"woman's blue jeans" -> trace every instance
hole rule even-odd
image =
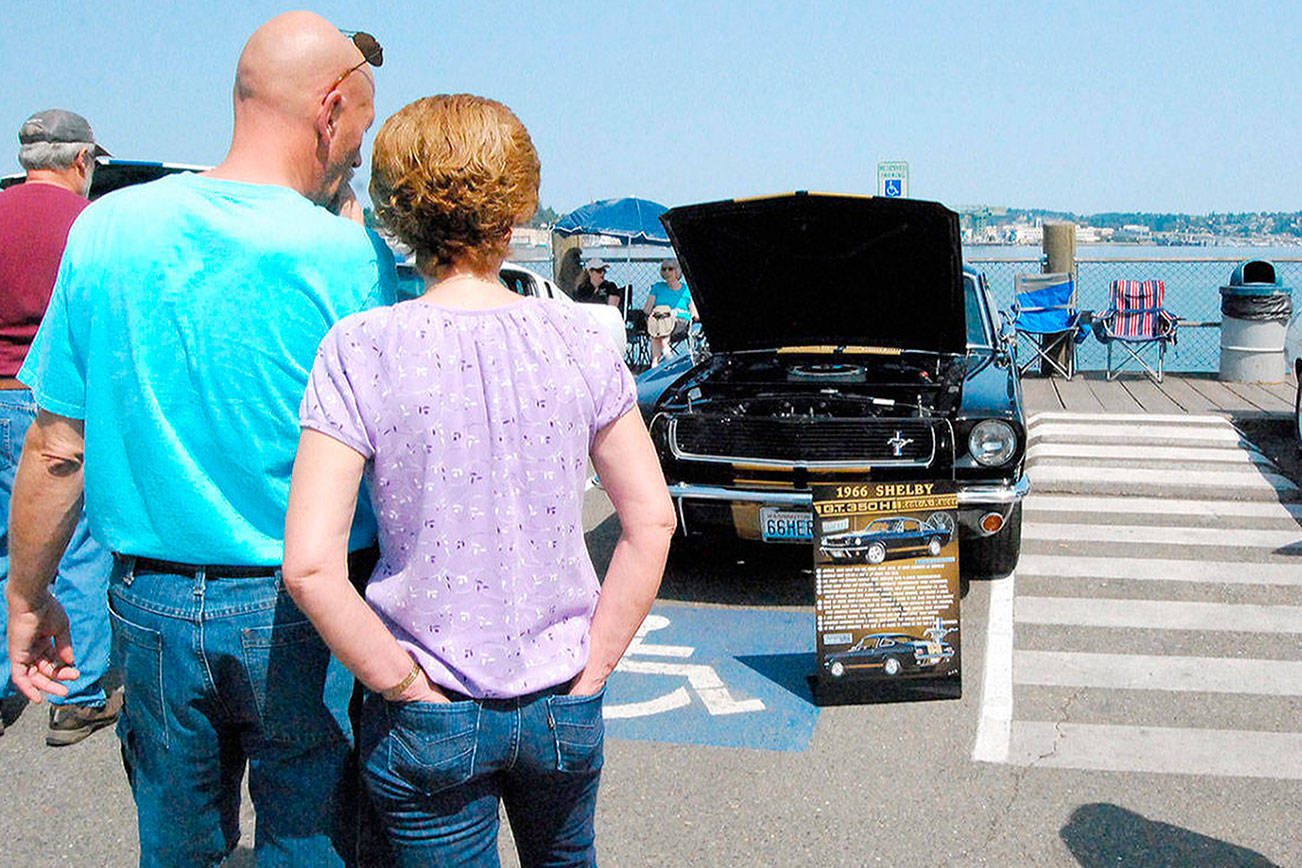
[[[454,701],[450,703],[391,703],[376,694],[368,695],[362,717],[360,745],[363,774],[373,802],[382,817],[397,865],[498,866],[499,803],[504,803],[522,866],[595,866],[594,813],[603,755],[602,695],[569,696],[559,687],[515,699]]]
[[[352,740],[347,711],[353,681],[285,591],[279,574],[248,578],[209,578],[201,567],[195,575],[142,571],[130,557],[116,559],[109,588],[115,658],[123,671],[126,701],[118,732],[137,810],[142,866],[198,866],[219,864],[237,844],[240,788],[246,761],[256,817],[255,848],[258,865],[339,865],[352,860],[350,832],[343,815],[346,764]]]

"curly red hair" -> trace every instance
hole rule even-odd
[[[511,228],[530,218],[537,211],[540,163],[527,129],[509,108],[493,100],[469,94],[443,95],[414,100],[387,120],[375,140],[370,191],[376,213],[394,234],[415,251],[417,267],[424,273],[456,259],[506,255]]]

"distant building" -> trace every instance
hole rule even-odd
[[[1098,227],[1086,225],[1077,225],[1076,237],[1078,244],[1095,244],[1106,243],[1112,240],[1115,233],[1114,229],[1107,227]]]
[[[550,245],[550,229],[522,227],[517,227],[512,230],[511,247],[541,247]]]
[[[1042,244],[1043,238],[1043,229],[1041,225],[1034,225],[1016,224],[1012,227],[1013,233],[1012,240],[1014,244],[1032,246]]]
[[[1116,231],[1113,237],[1114,241],[1126,243],[1141,243],[1148,242],[1153,240],[1153,235],[1150,227],[1140,224],[1124,224],[1120,230]]]

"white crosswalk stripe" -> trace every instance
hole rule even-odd
[[[1057,652],[1019,650],[1014,652],[1014,682],[1021,684],[1201,692],[1242,693],[1259,695],[1302,696],[1302,661],[1189,657],[1176,655],[1144,656],[1079,652]]]
[[[976,760],[1051,768],[1302,780],[1302,723],[1279,709],[1302,695],[1302,640],[1302,510],[1297,487],[1222,417],[1056,414],[1039,414],[1030,420],[1028,460],[1033,492],[1024,504],[1023,553],[1016,573],[993,587],[981,716],[972,756]],[[1206,708],[1214,696],[1235,697],[1235,730]]]
[[[1173,479],[1169,468],[1101,467],[1043,464],[1032,475],[1032,482],[1050,490],[1056,489],[1092,493],[1115,491],[1118,485],[1141,485],[1155,489],[1195,490],[1206,497],[1231,492],[1241,496],[1250,493],[1274,498],[1281,492],[1295,492],[1298,486],[1278,473],[1262,472],[1246,464],[1242,469],[1192,470],[1180,468],[1178,478]]]
[[[1268,502],[1185,500],[1134,496],[1130,497],[1093,497],[1081,495],[1057,495],[1034,492],[1024,501],[1027,515],[1051,512],[1098,513],[1113,515],[1167,515],[1196,516],[1221,519],[1236,518],[1277,519],[1285,522],[1302,519],[1302,504]]]
[[[1018,565],[1018,574],[1022,576],[1045,576],[1063,580],[1080,579],[1116,579],[1120,580],[1263,585],[1302,586],[1302,569],[1290,564],[1238,563],[1221,561],[1112,557],[1088,557],[1023,554]]]
[[[1056,459],[1067,461],[1077,461],[1081,459],[1152,461],[1174,461],[1194,463],[1255,464],[1271,464],[1270,459],[1259,452],[1245,450],[1232,446],[1213,448],[1177,446],[1172,447],[1150,446],[1114,446],[1101,444],[1051,443],[1040,443],[1029,446],[1028,458],[1043,464]]]
[[[1302,548],[1302,528],[1287,530],[1259,530],[1235,528],[1231,538],[1223,528],[1116,525],[1054,525],[1041,523],[1024,527],[1022,539],[1037,539],[1166,545],[1264,548],[1273,549],[1295,546]]]

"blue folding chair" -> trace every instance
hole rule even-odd
[[[1076,306],[1075,282],[1069,273],[1019,274],[1014,276],[1015,299],[1011,308],[1001,314],[1015,330],[1019,348],[1024,343],[1034,351],[1027,359],[1018,361],[1018,370],[1022,375],[1039,360],[1048,369],[1070,379],[1076,371],[1076,346],[1086,338],[1088,332],[1080,325],[1081,315]]]

